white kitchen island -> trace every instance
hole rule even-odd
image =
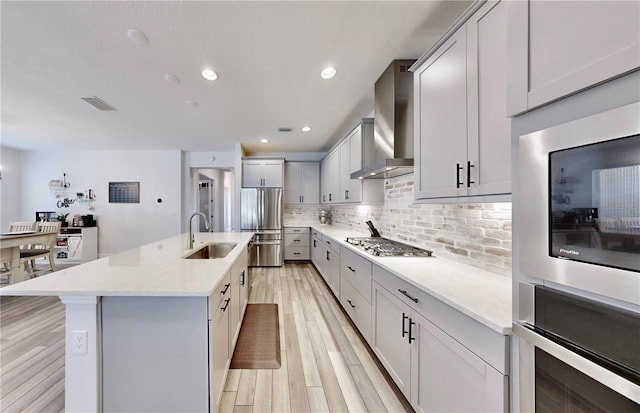
[[[187,235],[183,234],[111,256],[9,286],[0,290],[0,295],[59,296],[66,307],[65,392],[65,410],[71,412],[128,411],[215,411],[220,395],[248,298],[247,247],[253,233],[196,233],[194,250],[186,250]],[[213,259],[183,259],[207,243],[233,243],[237,244],[225,257]]]

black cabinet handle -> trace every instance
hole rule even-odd
[[[329,197],[329,201],[332,201],[332,195],[330,192]]]
[[[347,268],[353,272],[357,271],[351,267],[352,266],[347,266]]]
[[[419,301],[419,299],[413,297],[408,294],[406,290],[404,290],[398,289],[398,291],[416,303],[420,302]]]
[[[409,332],[405,330],[407,329],[406,328],[405,321],[410,318],[403,312],[402,315],[402,337],[406,337],[404,336]]]
[[[326,251],[326,260],[329,261],[330,259],[329,255],[329,251]]]
[[[409,335],[408,342],[410,343],[415,340],[415,337],[412,336],[412,333],[413,327],[416,323],[410,319],[409,320],[409,332],[408,330]]]
[[[294,252],[293,255],[301,255],[301,253],[299,252]]]
[[[322,196],[322,202],[326,202],[326,196],[324,193]]]
[[[347,298],[347,301],[352,308],[355,308],[356,307],[349,298],[348,300]]]
[[[463,166],[462,168],[458,162],[456,165],[456,188],[460,188],[463,184],[464,183],[460,182],[460,172],[463,168]]]
[[[301,198],[301,202],[304,202],[304,197],[302,194]]]
[[[345,190],[345,199],[349,199],[349,190]]]
[[[293,242],[301,242],[301,240],[299,239],[294,239]]]
[[[239,285],[244,286],[245,284],[245,271],[244,269],[241,273],[241,284]]]
[[[227,310],[229,303],[231,299],[229,298],[225,300],[225,303],[223,307],[221,307],[221,309],[224,313]]]
[[[224,285],[224,289],[221,291],[219,292],[223,295],[226,294],[226,293],[228,290],[231,284],[229,283]]]
[[[313,246],[314,248],[318,246],[317,245],[315,238],[313,241]]]
[[[467,161],[467,187],[470,187],[471,185],[471,184],[475,183],[475,182],[471,180],[471,168],[472,168],[476,167],[469,161]]]

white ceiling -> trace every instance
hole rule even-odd
[[[375,2],[295,1],[193,1],[69,1],[18,2],[0,1],[1,29],[1,145],[26,150],[49,149],[105,150],[122,149],[177,149],[189,151],[225,151],[240,142],[248,153],[325,151],[360,118],[373,112],[373,83],[393,59],[416,58],[426,51],[467,7],[472,1],[379,1]],[[118,110],[102,112],[80,99],[97,96]],[[148,38],[148,45],[135,44],[127,35],[127,29],[139,29]],[[327,65],[335,65],[338,74],[331,80],[320,79],[320,71]],[[200,73],[206,66],[214,69],[220,77],[214,82],[205,81]],[[179,77],[179,85],[165,81],[165,73]],[[290,133],[277,132],[279,127],[293,127]],[[301,126],[310,125],[313,131],[302,134]],[[258,143],[264,137],[271,141],[267,144]],[[197,101],[197,109],[185,102]]]

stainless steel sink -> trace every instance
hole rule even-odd
[[[186,259],[213,259],[222,258],[226,257],[229,253],[238,243],[211,243],[205,245],[197,250],[184,257]]]

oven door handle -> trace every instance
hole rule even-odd
[[[517,323],[513,323],[513,332],[530,344],[537,347],[560,360],[622,395],[640,404],[640,387],[628,380],[593,362],[552,341]]]

